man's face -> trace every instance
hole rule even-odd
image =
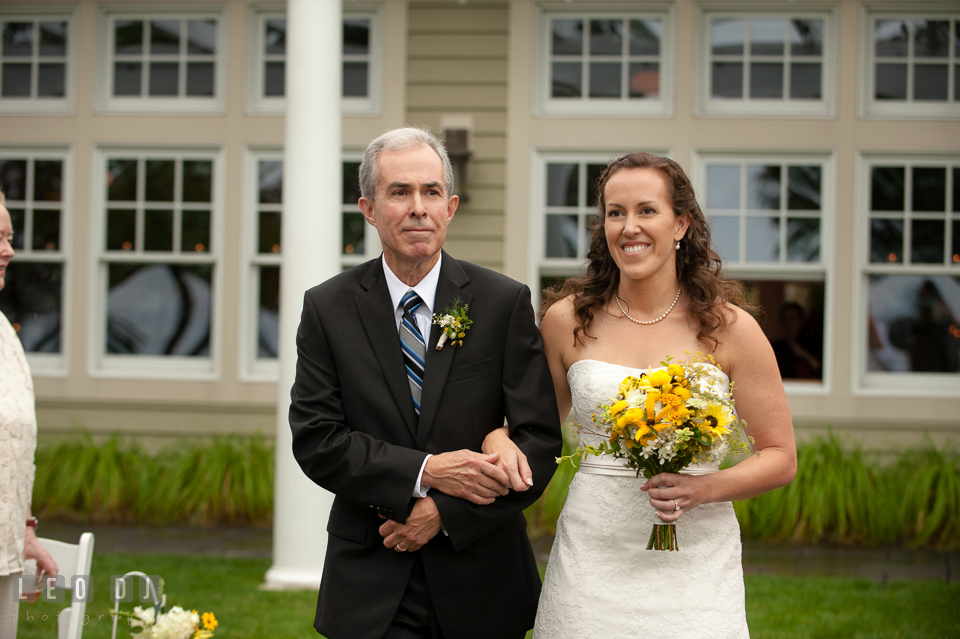
[[[359,199],[360,208],[368,222],[377,228],[385,256],[392,269],[411,270],[425,261],[433,261],[439,253],[445,239],[447,227],[454,215],[458,204],[458,196],[448,196],[444,180],[442,160],[432,148],[426,146],[415,149],[381,153],[378,159],[378,181],[375,201],[371,202],[365,198]]]

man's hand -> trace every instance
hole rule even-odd
[[[442,522],[439,512],[433,499],[428,497],[417,500],[404,525],[392,520],[387,520],[379,529],[380,534],[384,537],[384,546],[402,552],[418,550],[432,539],[442,528]]]
[[[467,450],[461,450],[432,456],[427,460],[421,480],[421,485],[435,489],[445,494],[467,500],[479,505],[492,504],[496,497],[507,494],[511,485],[509,475],[495,465],[500,457],[497,453],[486,455]]]
[[[508,474],[513,490],[520,492],[526,491],[533,484],[532,473],[525,454],[515,444],[510,438],[507,427],[501,427],[489,433],[484,440],[481,450],[486,454],[498,453],[500,457],[496,465]]]

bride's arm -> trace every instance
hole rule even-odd
[[[721,337],[720,360],[726,362],[726,371],[734,382],[734,397],[738,414],[746,423],[746,433],[754,439],[754,454],[735,466],[713,474],[696,476],[660,474],[648,481],[644,488],[650,492],[651,504],[661,512],[663,521],[675,521],[681,514],[703,503],[749,499],[793,481],[797,467],[795,442],[791,415],[774,354],[769,342],[754,319],[742,310],[736,308],[737,320],[730,324]],[[673,513],[675,507],[674,500],[681,510]]]
[[[553,380],[561,423],[569,415],[572,405],[571,393],[566,376],[567,367],[564,362],[565,347],[573,343],[572,303],[566,298],[554,304],[547,312],[541,324],[540,328],[544,341],[544,348]],[[514,490],[526,490],[532,483],[532,475],[525,456],[510,439],[508,428],[504,426],[489,433],[483,442],[482,450],[485,454],[500,453],[500,459],[497,463],[510,477]]]

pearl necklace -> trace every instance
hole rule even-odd
[[[679,299],[682,289],[678,288],[677,294],[673,302],[667,310],[659,317],[653,320],[647,321],[639,320],[630,316],[624,308],[618,294],[614,293],[618,306],[625,317],[630,320],[638,324],[645,325],[650,325],[655,324],[661,321],[673,310]]]

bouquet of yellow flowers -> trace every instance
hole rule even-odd
[[[629,376],[623,379],[610,405],[603,405],[592,417],[596,431],[579,426],[593,434],[607,437],[600,445],[580,447],[571,455],[558,458],[558,463],[586,454],[611,456],[624,460],[624,465],[649,479],[660,473],[677,473],[692,463],[721,462],[730,451],[745,452],[750,448],[741,436],[742,423],[735,413],[731,388],[718,384],[711,369],[720,370],[711,357],[705,361],[700,355],[697,360],[686,364],[672,364],[669,357],[662,362],[663,368],[644,372],[639,377]],[[673,523],[654,523],[647,550],[679,550]]]

